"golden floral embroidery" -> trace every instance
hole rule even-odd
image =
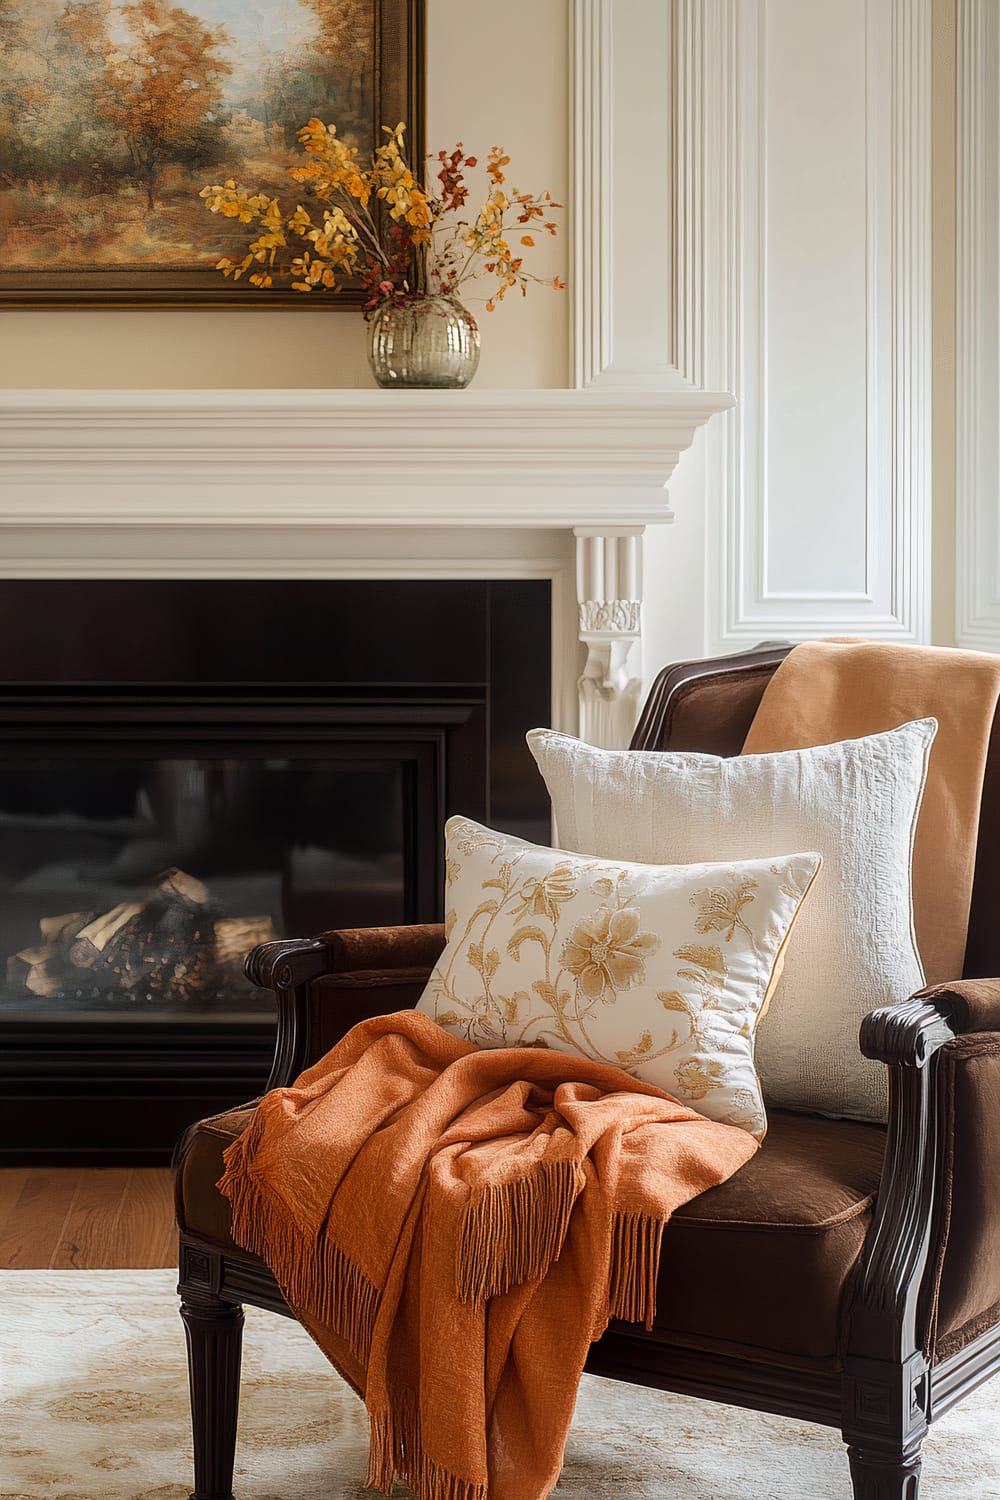
[[[695,1058],[679,1065],[674,1071],[678,1093],[683,1097],[694,1100],[704,1099],[711,1089],[720,1087],[723,1082],[724,1067],[720,1061],[714,1060],[707,1062]]]
[[[766,1119],[759,1095],[749,1088],[739,1088],[734,1091],[730,1103],[730,1107],[726,1114],[726,1122],[747,1130],[754,1135],[762,1136],[766,1129]]]
[[[674,951],[674,956],[694,966],[698,972],[680,971],[686,977],[692,977],[699,985],[704,984],[716,989],[722,989],[728,977],[728,968],[721,949],[716,945],[685,944]]]
[[[481,974],[487,985],[496,972],[500,962],[500,956],[496,949],[492,948],[484,953],[482,943],[469,943],[466,955],[466,961]]]
[[[745,879],[731,889],[721,887],[710,887],[693,894],[690,899],[699,912],[694,926],[700,934],[715,930],[723,934],[725,942],[731,941],[736,930],[740,931],[753,943],[753,934],[741,914],[742,909],[755,899],[753,893],[757,888],[758,882],[753,879]]]
[[[619,1065],[629,1071],[645,1060],[653,1050],[653,1039],[650,1031],[646,1030],[641,1035],[636,1044],[631,1048],[617,1051],[615,1055]]]
[[[506,1022],[513,1025],[518,1019],[522,1004],[530,1006],[530,996],[525,992],[521,991],[509,996],[498,996],[498,1002],[502,1009]]]
[[[537,917],[545,917],[555,924],[559,919],[559,905],[568,901],[576,894],[576,884],[572,868],[567,862],[541,877],[529,877],[522,885],[519,892],[521,907],[514,914],[518,917],[525,914]]]
[[[602,906],[592,917],[579,921],[574,927],[560,954],[560,961],[576,978],[582,994],[588,998],[613,1003],[616,992],[632,989],[645,980],[645,956],[654,954],[660,948],[660,939],[653,934],[640,932],[640,912],[633,907],[614,911]]]
[[[677,978],[687,982],[691,989],[686,995],[677,991],[657,992],[657,998],[666,1010],[686,1013],[690,1024],[690,1037],[693,1044],[701,1050],[709,1050],[711,1043],[704,1029],[712,1011],[721,1008],[725,986],[728,978],[728,968],[721,950],[717,945],[686,944],[674,950],[673,956],[682,960],[684,966],[677,969]]]
[[[456,852],[466,858],[483,850],[492,849],[501,852],[508,846],[508,839],[469,823],[464,825],[464,832],[456,843]]]

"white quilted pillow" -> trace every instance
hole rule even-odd
[[[902,1001],[924,983],[913,931],[911,888],[912,845],[936,720],[922,719],[881,734],[810,749],[729,758],[686,752],[607,751],[550,730],[532,730],[526,738],[550,791],[560,845],[587,855],[660,863],[751,859],[809,849],[820,852],[824,866],[787,949],[784,971],[756,1037],[756,1060],[767,1104],[867,1120],[887,1118],[886,1069],[862,1057],[858,1044],[859,1021],[872,1009]]]

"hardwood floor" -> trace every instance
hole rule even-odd
[[[165,1168],[0,1168],[0,1269],[141,1269],[176,1265],[176,1231],[174,1226],[171,1173]]]

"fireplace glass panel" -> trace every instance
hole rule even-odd
[[[331,928],[412,921],[406,815],[408,766],[400,758],[279,758],[160,758],[5,761],[0,767],[0,1013],[9,1018],[83,1019],[89,1016],[189,1021],[273,1014],[273,997],[252,987],[242,975],[243,957],[258,942]]]

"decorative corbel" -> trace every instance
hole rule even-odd
[[[587,659],[579,681],[579,735],[587,742],[608,748],[622,748],[628,745],[638,714],[641,685],[641,527],[622,528],[611,531],[580,526],[575,529],[577,557],[577,591],[579,614],[579,639],[587,648]]]

